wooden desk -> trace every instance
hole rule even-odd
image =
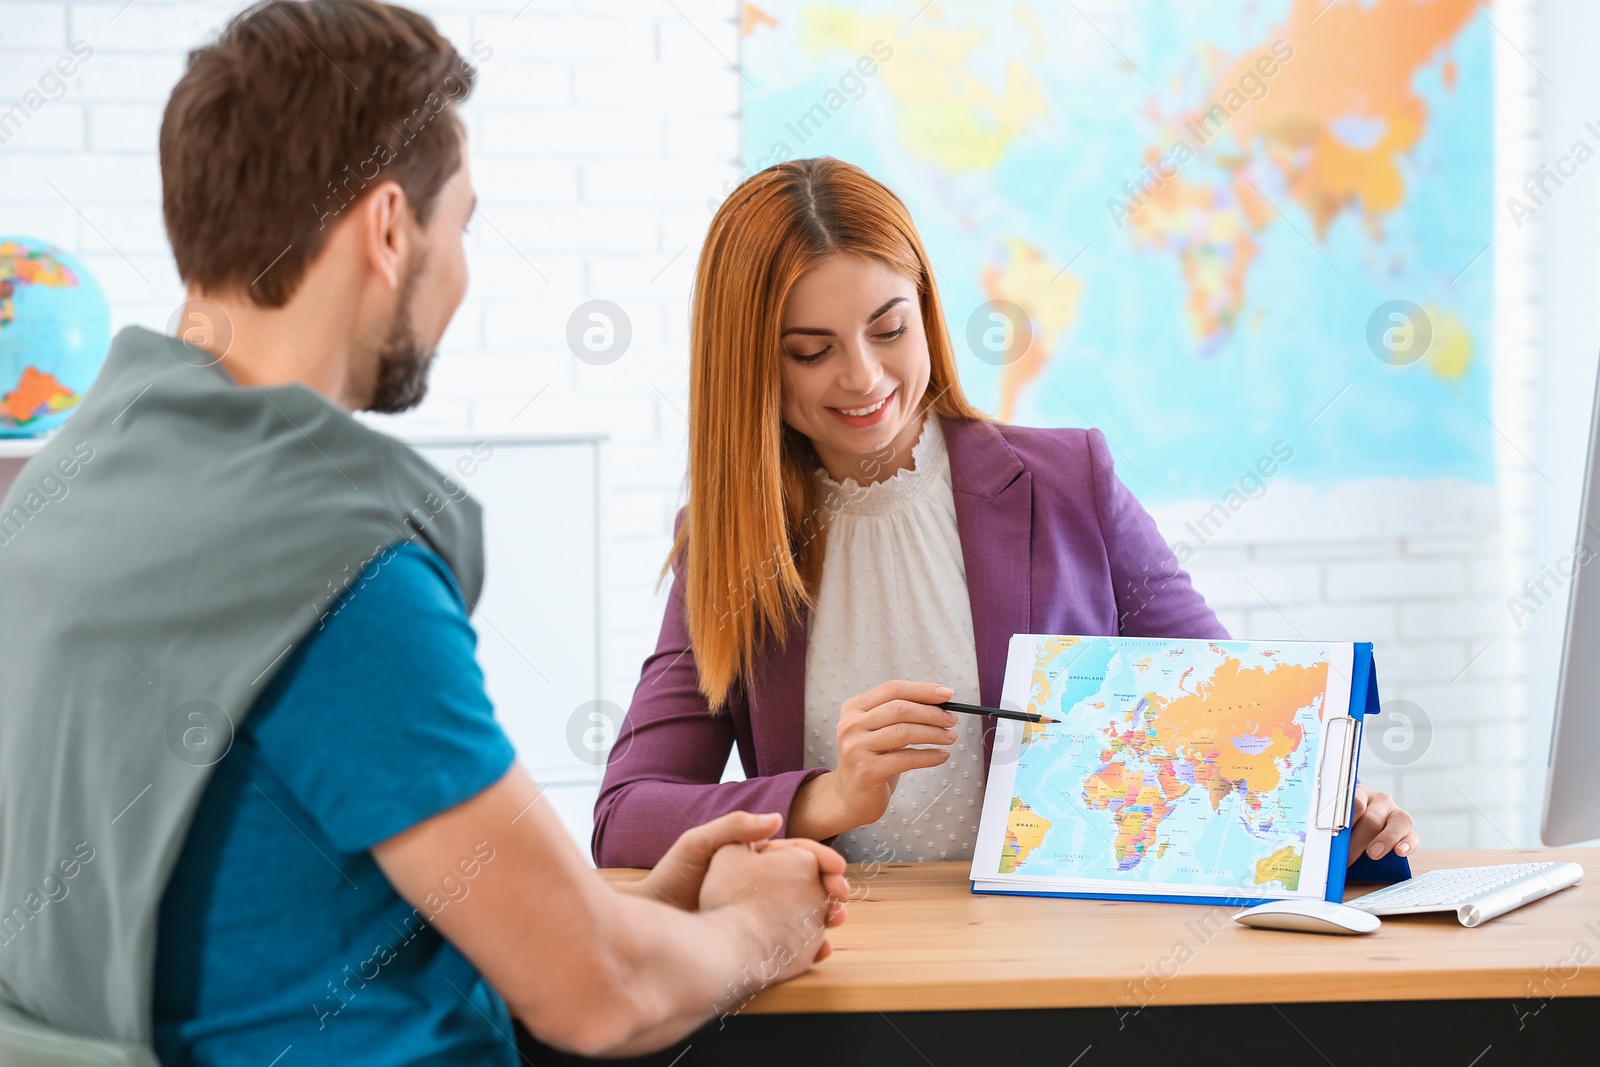
[[[1513,851],[1425,852],[1413,859],[1413,870],[1556,859],[1576,859],[1591,874],[1580,884],[1470,930],[1448,914],[1391,918],[1372,936],[1332,937],[1245,928],[1232,921],[1233,907],[973,895],[964,863],[899,864],[850,872],[860,890],[845,924],[830,933],[835,954],[806,976],[759,993],[725,1017],[646,1063],[692,1067],[697,1064],[779,1062],[1053,1065],[1125,1064],[1130,1055],[1182,1054],[1187,1064],[1272,1062],[1490,1066],[1503,1064],[1595,1062],[1593,1038],[1599,1011],[1600,983],[1600,850],[1560,849],[1519,854]],[[1376,887],[1351,886],[1347,900]]]
[[[1513,851],[1423,852],[1412,871],[1552,859],[1578,861],[1592,874],[1577,885],[1470,930],[1446,913],[1390,918],[1376,934],[1351,937],[1319,936],[1247,928],[1231,920],[1241,908],[971,894],[967,863],[900,864],[883,867],[870,879],[853,867],[850,877],[866,894],[851,903],[847,923],[831,933],[834,956],[808,974],[755,996],[745,1014],[1041,1008],[1260,1003],[1526,997],[1526,984],[1586,942],[1595,965],[1565,970],[1555,993],[1566,996],[1600,996],[1600,849],[1564,849],[1520,855]],[[1347,901],[1379,887],[1349,886]]]

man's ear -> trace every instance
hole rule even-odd
[[[397,182],[391,180],[378,184],[358,205],[362,248],[370,269],[388,286],[397,290],[402,286],[405,265],[408,261],[411,237],[408,225],[411,215],[406,194]]]

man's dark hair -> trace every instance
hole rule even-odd
[[[205,290],[244,292],[258,306],[273,308],[287,304],[342,213],[381,180],[400,184],[418,221],[425,225],[446,182],[461,164],[460,122],[452,106],[469,96],[476,71],[424,15],[373,0],[267,0],[238,13],[213,42],[193,51],[167,105],[159,134],[164,218],[180,278]]]

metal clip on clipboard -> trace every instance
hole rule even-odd
[[[1362,729],[1362,722],[1346,715],[1326,719],[1319,755],[1317,805],[1314,815],[1314,827],[1321,830],[1342,831],[1348,827],[1353,806],[1353,792],[1355,785],[1355,761]],[[1336,754],[1330,760],[1330,751]]]

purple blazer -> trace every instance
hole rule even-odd
[[[981,702],[994,707],[1000,699],[1009,640],[1016,633],[1225,638],[1227,634],[1157,531],[1156,524],[1116,475],[1106,441],[1098,430],[1028,428],[946,419],[944,427],[975,636]],[[753,661],[748,681],[715,716],[698,689],[695,659],[688,636],[681,585],[673,583],[656,649],[648,659],[612,752],[595,810],[592,855],[601,867],[652,867],[683,831],[731,811],[778,812],[786,818],[797,789],[824,769],[803,769],[804,688],[807,619],[797,618],[783,642],[769,641]],[[747,781],[719,783],[731,748],[737,745]],[[990,721],[985,732],[986,760],[994,731]]]

